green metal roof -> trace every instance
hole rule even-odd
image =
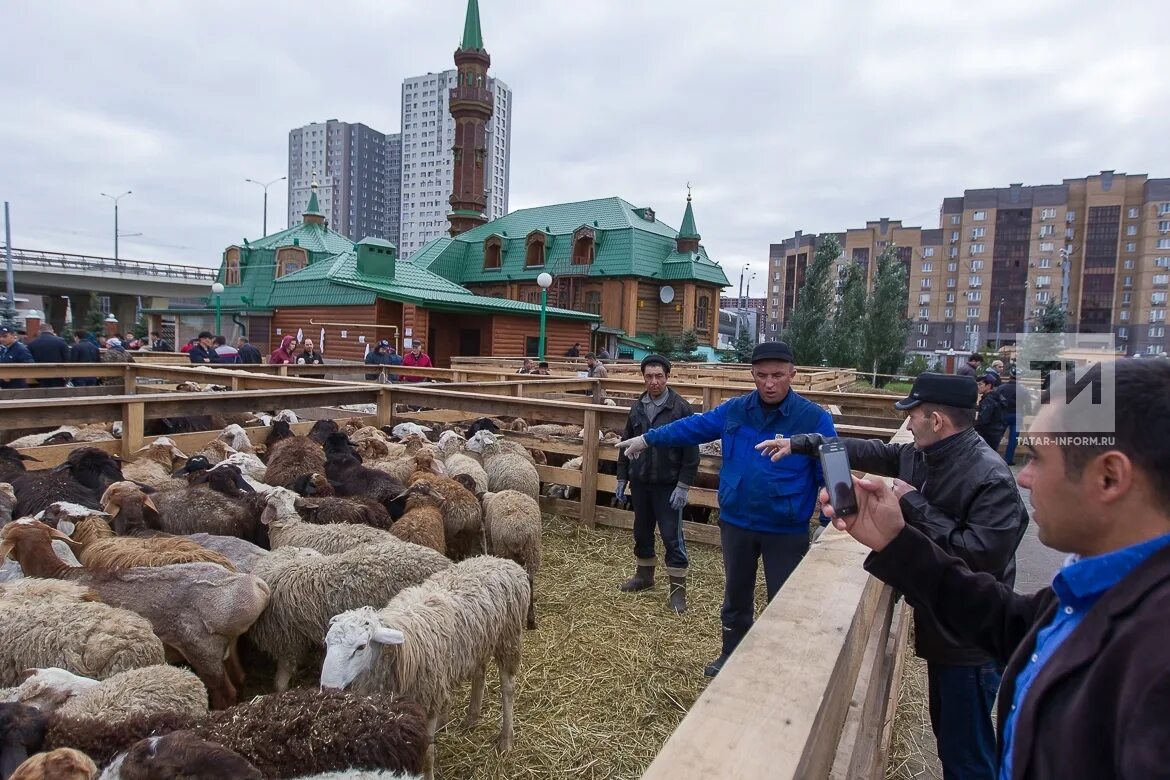
[[[688,193],[687,201],[682,224],[679,231],[679,238],[690,239],[699,239],[701,237],[697,230],[692,209],[691,197]]]
[[[484,48],[477,0],[468,0],[463,36],[460,49],[469,50],[480,50]]]
[[[320,210],[315,181],[312,187],[311,196],[306,210],[302,215],[311,216],[325,216]]]
[[[619,197],[523,209],[477,227],[454,238],[442,237],[430,242],[412,256],[413,262],[459,284],[486,283],[515,280],[532,280],[543,271],[558,274],[570,273],[592,277],[639,276],[649,278],[694,279],[723,287],[729,284],[723,270],[709,258],[702,247],[683,263],[677,254],[676,231],[655,218],[649,220],[643,216],[649,210],[637,208]],[[595,232],[594,259],[589,266],[574,266],[571,262],[573,235],[582,226]],[[545,261],[542,266],[525,267],[527,238],[534,230],[546,234]],[[484,269],[484,243],[490,236],[499,236],[503,242],[501,267]],[[665,276],[664,264],[672,258],[680,262]]]
[[[319,252],[334,254],[352,249],[353,241],[323,225],[301,222],[285,230],[245,244],[248,249],[274,249],[285,246],[297,245],[311,252]]]

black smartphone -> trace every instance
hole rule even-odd
[[[819,452],[823,475],[831,505],[837,517],[841,517],[856,514],[858,510],[858,504],[854,489],[847,450],[843,443],[836,441],[820,445]]]

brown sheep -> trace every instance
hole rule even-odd
[[[276,444],[270,444],[266,476],[267,484],[291,489],[299,476],[316,472],[326,473],[326,460],[324,450],[320,444],[305,437],[294,436],[278,440]]]
[[[229,456],[237,451],[226,442],[218,439],[210,442],[195,455],[206,457],[211,465],[216,465],[224,461]]]
[[[133,462],[123,465],[122,471],[125,480],[147,485],[157,490],[168,490],[179,489],[185,486],[185,482],[172,476],[173,472],[188,459],[169,437],[161,436],[137,451]]]
[[[304,522],[322,525],[342,523],[361,524],[385,530],[391,529],[393,520],[386,507],[376,500],[362,497],[337,497],[335,489],[324,474],[315,473],[301,476],[294,485],[293,491],[306,498],[298,510]]]
[[[439,507],[444,498],[428,484],[421,482],[410,486],[401,496],[405,497],[406,513],[391,526],[390,533],[402,540],[430,548],[442,554],[446,555],[446,548],[443,517]]]
[[[87,755],[71,748],[59,748],[48,752],[36,754],[20,764],[10,776],[8,780],[93,780],[97,775],[97,766]]]
[[[74,526],[70,535],[74,543],[82,549],[100,540],[115,536],[113,529],[107,519],[109,515],[102,511],[63,501],[50,505],[39,518],[48,526],[62,530],[62,522],[68,522]]]
[[[444,498],[437,504],[443,518],[446,544],[446,553],[452,560],[457,562],[472,556],[482,554],[485,550],[482,508],[474,493],[458,480],[419,469],[412,475],[409,482],[413,485],[425,483]]]

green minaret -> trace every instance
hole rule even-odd
[[[690,188],[688,184],[688,195],[683,220],[676,241],[678,252],[693,252],[698,250],[701,237],[696,226],[692,206]]]
[[[466,14],[464,31],[460,50],[480,50],[484,48],[481,29],[479,12],[477,0],[469,0]]]

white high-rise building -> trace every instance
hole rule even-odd
[[[457,71],[453,69],[405,79],[402,86],[401,137],[401,203],[398,252],[405,258],[434,238],[447,235],[453,167],[454,122],[449,112],[449,91],[456,86]],[[494,96],[493,115],[487,126],[487,168],[484,179],[487,192],[487,217],[489,221],[507,214],[510,176],[511,91],[503,81],[491,77],[489,81]]]

